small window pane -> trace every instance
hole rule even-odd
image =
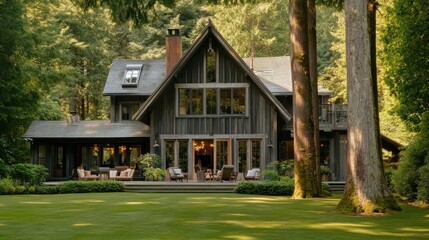
[[[202,115],[203,113],[203,89],[193,89],[192,92],[192,114],[195,115]]]
[[[137,83],[139,74],[139,70],[133,70],[132,72],[131,83]]]
[[[223,114],[231,114],[231,89],[220,89],[220,113]]]
[[[131,81],[132,74],[132,70],[127,70],[125,76],[124,83],[130,83]]]
[[[261,150],[261,142],[259,141],[252,141],[252,164],[251,168],[260,168]]]
[[[245,104],[246,100],[246,92],[245,88],[235,88],[237,89],[233,89],[233,113],[236,114],[245,114],[246,112],[246,108]]]
[[[183,172],[187,172],[188,170],[188,140],[179,140],[179,167],[181,168]]]
[[[175,155],[174,150],[174,140],[167,140],[169,141],[165,141],[165,151],[166,165],[167,169],[169,167],[174,167],[174,159]]]
[[[207,61],[206,72],[207,70],[206,77],[206,81],[207,83],[211,83],[216,82],[216,54],[214,50],[212,49],[207,52]]]
[[[206,114],[208,114],[212,115],[213,114],[217,114],[217,99],[216,89],[206,89]]]
[[[179,115],[186,115],[190,114],[190,89],[179,89]]]

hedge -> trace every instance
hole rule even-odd
[[[290,184],[290,182],[276,181],[266,181],[260,182],[254,181],[256,182],[242,182],[238,183],[238,184],[234,190],[236,193],[243,194],[269,195],[278,196],[290,196],[293,194],[294,188],[293,184]]]

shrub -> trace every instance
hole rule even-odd
[[[55,194],[59,193],[59,187],[57,186],[52,186],[40,185],[42,186],[37,186],[36,189],[36,193],[39,194]]]
[[[26,187],[21,185],[17,185],[19,186],[15,186],[15,193],[18,194],[22,194],[26,192]]]
[[[408,198],[409,201],[422,200],[420,201],[428,202],[428,198],[429,192],[428,188],[429,162],[429,113],[425,113],[420,126],[421,131],[416,136],[412,143],[408,145],[406,149],[403,153],[400,160],[398,170],[394,171],[392,178],[393,185],[397,193]]]
[[[36,194],[36,188],[33,186],[29,186],[27,189],[28,193],[34,194],[35,192]]]
[[[161,166],[161,160],[159,155],[147,153],[148,154],[141,155],[139,158],[140,163],[141,161],[142,167],[143,169],[150,168],[160,168]]]
[[[273,170],[270,170],[266,169],[261,172],[261,179],[265,181],[279,181],[280,179],[280,177],[277,171]]]
[[[294,185],[287,182],[277,181],[268,181],[264,182],[240,182],[234,190],[236,193],[243,194],[270,195],[279,196],[289,196],[293,194],[294,189]]]
[[[124,185],[122,182],[114,181],[68,181],[58,186],[58,192],[61,193],[78,193],[99,192],[120,192],[124,191]]]
[[[12,180],[10,179],[4,178],[6,179],[0,179],[0,195],[13,194],[14,194],[16,189],[15,188]]]
[[[10,173],[10,168],[1,158],[0,160],[0,179],[9,177]]]
[[[429,203],[429,165],[425,165],[418,170],[419,179],[417,185],[417,199],[425,203]]]
[[[293,159],[289,159],[289,160],[278,161],[274,161],[268,164],[268,168],[271,168],[277,171],[280,176],[293,176],[294,161]]]
[[[331,195],[331,192],[329,184],[325,183],[322,183],[322,191],[324,195],[329,196]]]
[[[25,163],[20,163],[12,166],[11,173],[11,177],[16,180],[18,184],[27,185],[41,185],[46,179],[47,174],[48,176],[48,172],[47,168],[41,165],[37,165]]]

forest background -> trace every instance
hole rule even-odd
[[[165,57],[165,37],[167,28],[180,28],[185,51],[210,19],[219,31],[238,53],[242,57],[257,57],[289,55],[290,47],[288,0],[270,0],[232,6],[222,5],[196,4],[191,0],[179,0],[172,9],[159,5],[150,14],[150,22],[137,28],[130,23],[117,23],[111,19],[109,9],[95,9],[85,12],[69,0],[26,1],[22,0],[0,0],[0,126],[0,158],[9,163],[28,161],[28,145],[22,137],[32,120],[64,120],[70,109],[70,98],[75,100],[77,112],[83,120],[109,119],[109,98],[101,96],[112,59],[161,59]],[[345,23],[343,10],[319,5],[317,9],[317,36],[319,85],[331,89],[334,93],[332,101],[346,103]],[[393,4],[394,0],[385,0],[380,4],[377,22],[377,50],[381,133],[403,144],[408,144],[413,135],[395,113],[397,100],[391,93],[385,82],[386,68],[384,61],[385,42],[380,40],[380,33],[388,29],[386,9]]]

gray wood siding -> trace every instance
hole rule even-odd
[[[226,134],[266,134],[270,139],[273,135],[273,121],[276,121],[275,107],[263,94],[256,85],[247,78],[245,72],[239,67],[235,63],[226,52],[218,51],[217,59],[218,63],[217,77],[220,84],[225,83],[247,83],[250,85],[248,93],[248,115],[244,116],[236,115],[227,115],[185,116],[176,116],[176,111],[177,103],[175,83],[203,83],[205,71],[204,67],[205,49],[196,52],[193,57],[177,76],[175,82],[171,84],[154,104],[151,110],[153,115],[153,127],[152,131],[161,134],[171,134],[184,135],[191,134],[195,135]]]

